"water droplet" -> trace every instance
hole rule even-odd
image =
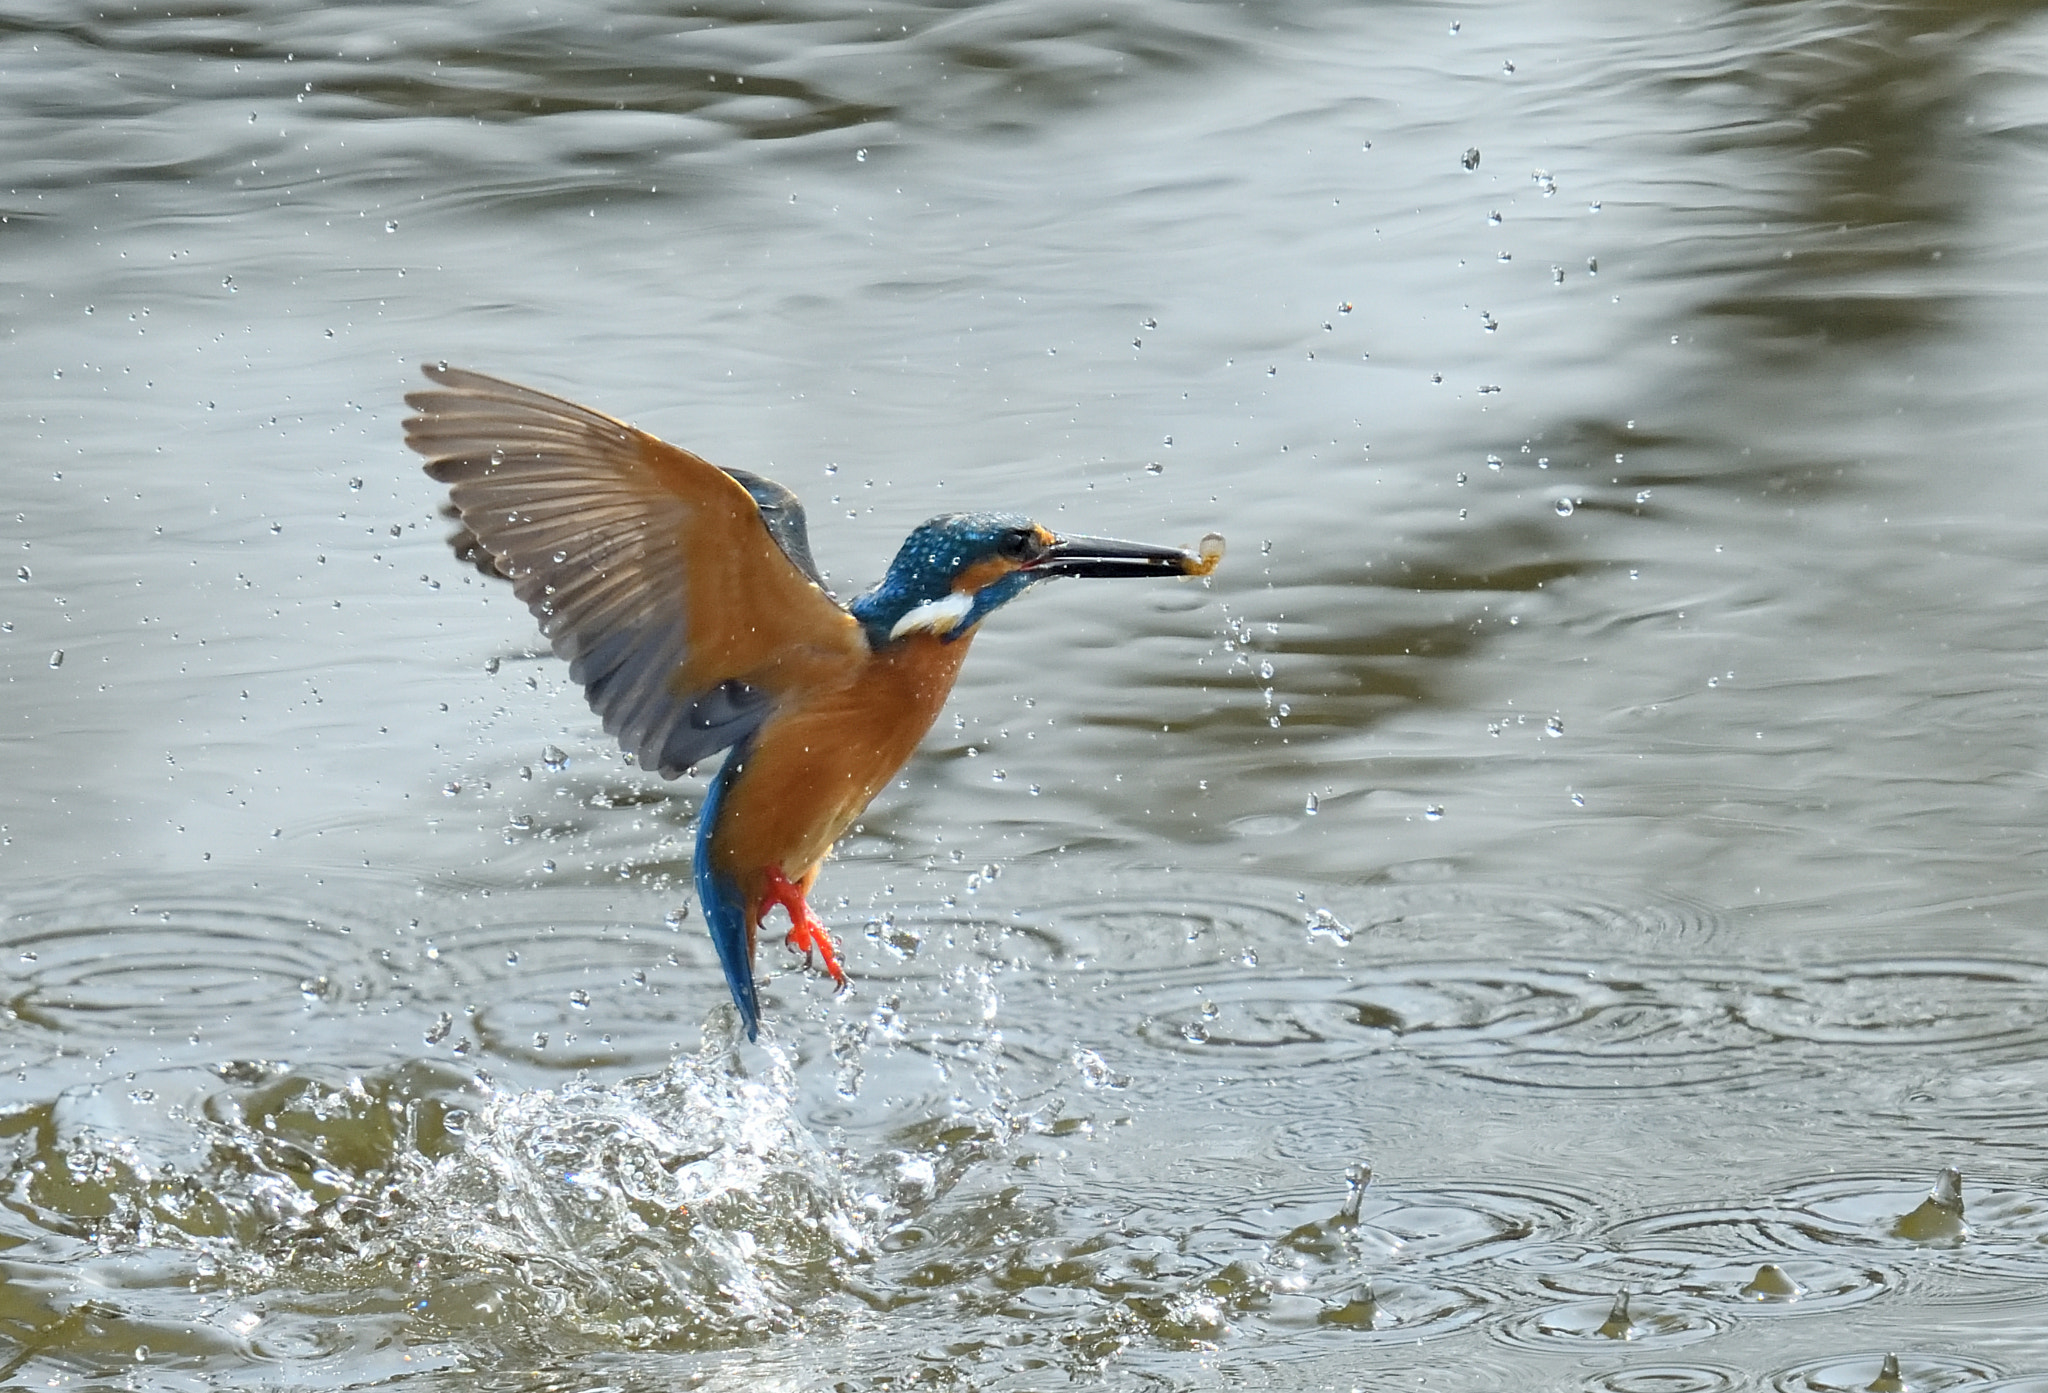
[[[1564,733],[1564,726],[1559,716],[1552,716],[1546,721],[1545,734],[1552,738],[1560,738]]]
[[[1117,1075],[1095,1050],[1082,1048],[1075,1051],[1071,1058],[1084,1086],[1093,1089],[1123,1089],[1132,1081],[1127,1077]]]
[[[1162,463],[1155,461],[1147,464],[1146,468],[1146,472],[1151,475],[1158,475],[1162,473],[1164,467]]]
[[[423,1039],[427,1045],[437,1045],[446,1039],[452,1030],[453,1014],[445,1011],[439,1014],[433,1024],[424,1032]]]
[[[398,224],[396,220],[387,220],[384,230],[388,234],[395,233],[398,229]]]
[[[1960,1170],[1948,1166],[1939,1173],[1929,1193],[1914,1210],[1898,1219],[1891,1228],[1895,1236],[1919,1243],[1953,1243],[1967,1236]]]
[[[1635,1326],[1630,1313],[1630,1293],[1625,1288],[1618,1292],[1606,1318],[1595,1332],[1599,1336],[1614,1340],[1629,1340],[1634,1338]]]
[[[1424,816],[1427,821],[1440,821],[1444,816],[1444,806],[1433,804],[1425,807]]]
[[[1275,675],[1274,664],[1269,660],[1263,660],[1258,669],[1261,680],[1270,681]]]
[[[1351,943],[1354,931],[1326,907],[1317,907],[1306,920],[1305,926],[1311,938],[1329,937],[1341,946]]]
[[[1317,815],[1319,811],[1319,800],[1317,795],[1312,792],[1306,798],[1304,809],[1305,814],[1311,816]]]
[[[364,485],[364,480],[360,477],[353,477],[349,479],[347,487],[352,491],[360,491]]]
[[[1554,503],[1554,508],[1557,514],[1562,517],[1571,516],[1575,510],[1575,503],[1570,498],[1560,498]]]
[[[1585,806],[1585,799],[1583,795],[1574,791],[1570,796],[1570,800],[1574,806],[1582,808]]]
[[[1481,160],[1481,151],[1476,147],[1467,148],[1460,161],[1463,168],[1468,171],[1476,170]]]
[[[1490,454],[1486,457],[1486,463],[1487,467],[1490,471],[1499,472],[1503,467],[1503,461],[1498,455]]]
[[[445,796],[452,797],[458,795],[462,789],[462,784],[458,781],[450,781],[444,785],[442,791]]]
[[[913,1203],[928,1199],[936,1193],[938,1182],[936,1167],[930,1158],[904,1153],[898,1158],[893,1179],[896,1195],[900,1202]]]
[[[587,1010],[590,1003],[590,996],[587,990],[579,988],[571,991],[568,998],[571,1006],[581,1010]]]
[[[866,162],[870,153],[866,147],[857,149],[855,156],[857,162]]]
[[[1777,1264],[1765,1263],[1760,1265],[1749,1282],[1739,1289],[1739,1295],[1757,1301],[1795,1301],[1802,1293],[1800,1287]]]
[[[1348,1224],[1355,1224],[1359,1218],[1366,1192],[1374,1175],[1370,1165],[1360,1162],[1347,1167],[1345,1175],[1346,1194],[1339,1212],[1339,1219]]]
[[[51,652],[48,662],[48,666],[53,669],[60,668],[64,662],[65,654],[64,650],[58,649]]]
[[[569,756],[557,746],[551,744],[543,748],[542,755],[542,762],[544,767],[552,771],[558,771],[566,768],[569,762]]]

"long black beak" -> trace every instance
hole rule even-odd
[[[1213,571],[1223,552],[1223,538],[1213,533],[1203,539],[1199,552],[1111,539],[1088,537],[1061,537],[1036,560],[1028,563],[1025,569],[1038,575],[1103,577],[1204,576]]]

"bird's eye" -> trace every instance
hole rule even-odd
[[[1028,561],[1036,558],[1043,549],[1035,529],[1017,529],[1006,533],[999,540],[997,546],[998,553],[1007,559],[1019,561]]]

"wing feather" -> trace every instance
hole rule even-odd
[[[463,545],[479,548],[512,584],[610,732],[642,766],[671,777],[757,730],[782,696],[841,671],[865,654],[859,625],[823,591],[810,555],[801,504],[788,489],[749,473],[722,470],[697,456],[575,403],[478,373],[429,365],[435,389],[408,396],[407,443],[426,458],[426,473],[449,486]]]

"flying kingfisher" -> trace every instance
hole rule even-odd
[[[810,553],[803,508],[792,491],[753,473],[721,467],[614,419],[549,394],[444,364],[423,369],[437,388],[409,394],[406,439],[431,477],[446,484],[462,529],[450,539],[458,554],[509,580],[609,731],[640,766],[672,779],[728,747],[699,812],[693,879],[727,982],[750,1040],[758,1037],[759,1005],[753,969],[757,932],[772,906],[788,913],[790,947],[817,958],[841,989],[847,983],[834,946],[806,899],[832,846],[910,756],[944,704],[980,620],[1037,581],[1060,576],[1208,576],[1223,555],[1222,537],[1206,536],[1196,551],[1053,533],[1024,517],[1002,513],[943,514],[914,529],[878,585],[843,606],[827,592]]]

